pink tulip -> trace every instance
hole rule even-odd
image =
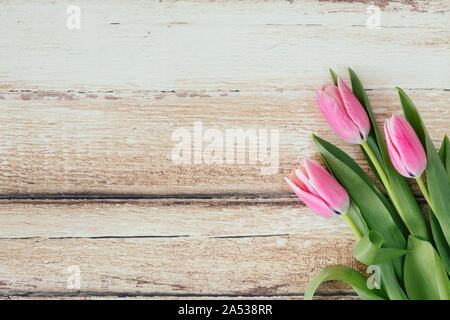
[[[349,87],[345,83],[340,77],[338,80],[338,87],[332,84],[324,86],[321,90],[316,90],[316,99],[320,109],[328,123],[341,138],[349,143],[360,144],[366,140],[370,131],[370,121],[364,109]]]
[[[384,127],[389,155],[394,166],[399,173],[406,177],[420,177],[427,165],[427,158],[423,147],[412,126],[402,116],[394,115],[391,118],[385,121]]]
[[[303,167],[295,171],[291,176],[291,178],[285,178],[285,180],[297,196],[309,207],[316,213],[326,218],[332,217],[334,213],[337,214],[343,214],[347,212],[349,205],[349,197],[346,191],[325,168],[313,161],[306,159],[303,163]]]

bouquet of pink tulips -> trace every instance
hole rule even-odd
[[[326,218],[338,215],[345,219],[358,240],[353,252],[356,259],[369,266],[369,271],[378,271],[379,277],[367,276],[346,266],[331,266],[324,268],[310,284],[305,293],[305,299],[312,299],[315,291],[323,281],[340,280],[349,284],[362,299],[383,299],[396,300],[421,299],[450,300],[450,144],[446,135],[438,153],[414,104],[404,91],[398,88],[404,116],[396,115],[386,121],[384,127],[386,143],[379,131],[368,98],[360,81],[354,72],[349,68],[352,90],[330,69],[334,83],[315,92],[319,107],[327,121],[337,134],[346,142],[359,145],[375,176],[381,183],[382,191],[350,156],[334,145],[314,135],[313,139],[320,152],[325,168],[313,161],[306,159],[300,169],[296,170],[286,181],[298,197],[316,213]],[[429,226],[405,178],[415,179],[428,205]],[[426,174],[427,184],[421,177]]]

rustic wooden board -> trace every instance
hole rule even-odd
[[[207,200],[193,199],[188,200],[172,199],[144,200],[51,200],[0,201],[0,216],[2,224],[0,231],[0,239],[41,238],[62,238],[155,237],[211,237],[215,238],[256,237],[294,235],[303,235],[311,238],[322,239],[324,231],[328,233],[329,242],[340,239],[352,240],[352,233],[343,220],[337,217],[332,219],[324,219],[314,214],[297,199],[226,199]]]
[[[68,2],[41,1],[37,3],[18,1],[3,4],[1,30],[8,30],[0,47],[0,104],[1,108],[0,159],[3,169],[0,178],[0,192],[8,195],[78,193],[152,194],[251,193],[287,194],[288,190],[281,179],[303,158],[317,155],[310,137],[313,132],[340,145],[367,168],[357,148],[343,144],[326,125],[315,104],[313,91],[329,80],[327,69],[329,65],[345,76],[345,65],[349,64],[360,74],[381,122],[388,116],[400,110],[394,86],[404,87],[417,103],[436,143],[447,133],[449,121],[450,83],[446,66],[450,65],[448,34],[449,12],[446,1],[433,0],[426,3],[376,2],[381,8],[381,29],[366,29],[365,22],[370,15],[367,3],[314,1],[225,1],[217,3],[204,1],[157,2],[141,1],[111,1],[106,12],[103,1],[80,1],[82,24],[80,30],[67,30],[66,25]],[[226,129],[276,129],[280,135],[279,172],[273,175],[261,175],[260,165],[174,164],[171,160],[171,152],[177,142],[170,139],[176,128],[185,128],[193,134],[194,121],[202,121],[203,128],[217,128],[224,134]]]
[[[381,10],[381,29],[370,30],[365,26],[371,1],[190,1],[76,1],[81,9],[81,30],[66,29],[67,7],[72,1],[14,1],[0,2],[0,126],[0,297],[17,299],[165,298],[300,298],[309,280],[325,265],[342,264],[365,269],[351,257],[354,239],[340,219],[324,220],[312,214],[291,195],[281,179],[305,157],[318,158],[310,137],[313,132],[339,145],[368,170],[357,147],[343,144],[325,123],[316,106],[313,91],[329,80],[327,69],[330,65],[346,79],[345,66],[352,66],[365,84],[380,125],[385,118],[401,110],[394,86],[402,86],[415,101],[437,146],[450,127],[449,28],[448,0],[412,1],[373,1]],[[279,130],[279,171],[271,175],[262,175],[259,164],[174,164],[170,154],[176,142],[170,139],[175,129],[184,128],[193,133],[194,121],[201,121],[204,129],[268,129]],[[320,288],[320,299],[355,299],[354,293],[346,285],[331,282]],[[81,290],[67,290],[65,269],[73,264],[81,267]]]
[[[337,144],[356,158],[363,167],[368,169],[358,146],[343,143],[326,123],[316,105],[313,90],[279,92],[275,91],[252,93],[230,93],[226,96],[218,92],[202,95],[167,93],[156,99],[154,93],[143,92],[131,93],[113,93],[118,99],[110,100],[105,93],[92,98],[88,93],[65,93],[61,95],[47,92],[27,93],[15,92],[4,94],[0,116],[2,127],[0,135],[0,160],[2,167],[0,178],[0,191],[5,195],[51,193],[153,194],[158,195],[216,193],[282,194],[287,195],[289,190],[282,179],[306,157],[319,158],[311,138],[312,132]],[[210,128],[219,129],[225,140],[227,128],[279,130],[279,171],[275,174],[264,175],[261,168],[266,168],[271,164],[235,164],[227,164],[224,159],[226,154],[225,141],[220,149],[225,163],[219,164],[194,163],[194,124],[197,120],[202,122],[203,132]],[[422,113],[435,143],[439,143],[448,129],[450,121],[450,91],[438,90],[407,90]],[[395,89],[370,91],[369,94],[381,125],[382,121],[391,114],[401,112]],[[172,151],[180,141],[171,139],[173,131],[184,127],[191,134],[191,164],[177,164],[172,161]],[[203,149],[211,143],[203,141]]]
[[[0,294],[15,295],[26,293],[46,296],[73,292],[66,289],[67,276],[63,271],[72,264],[80,267],[82,281],[81,294],[98,296],[112,294],[159,296],[164,295],[221,295],[238,296],[265,295],[300,295],[311,278],[325,265],[342,264],[365,270],[351,255],[354,242],[351,232],[340,218],[325,220],[315,215],[295,200],[201,200],[183,201],[173,200],[95,201],[3,201],[0,206],[2,225],[0,236]],[[348,287],[338,283],[329,283],[321,288],[322,293],[338,292],[349,293]]]
[[[37,299],[42,300],[104,300],[166,300],[175,300],[217,300],[230,299],[230,296],[165,296],[131,295],[125,296],[124,294],[107,296],[103,295],[97,296],[93,295],[87,296],[77,293],[62,295],[47,295],[28,293],[27,294],[12,296],[7,296],[4,300],[33,300]],[[303,296],[288,295],[289,296],[284,295],[280,296],[233,296],[232,300],[299,300],[303,298]],[[342,293],[339,295],[326,295],[322,294],[317,297],[321,300],[359,300],[358,296],[351,293]]]
[[[327,75],[328,65],[340,68],[349,64],[367,77],[369,87],[392,88],[397,85],[412,88],[448,88],[448,77],[445,65],[449,65],[448,20],[448,0],[416,1],[377,1],[381,6],[381,29],[366,29],[366,22],[371,14],[367,12],[370,1],[218,1],[114,1],[76,1],[81,10],[81,30],[66,29],[66,10],[71,1],[58,1],[42,0],[38,2],[14,1],[3,5],[0,28],[7,31],[3,36],[1,65],[2,89],[104,90],[116,90],[120,88],[163,90],[248,90],[274,88],[292,89],[302,87],[319,87]]]
[[[81,273],[81,289],[86,295],[97,294],[125,293],[163,295],[227,295],[231,296],[250,295],[271,295],[290,294],[301,295],[311,279],[323,267],[335,263],[358,266],[352,258],[353,241],[341,239],[326,243],[321,240],[300,236],[277,236],[279,237],[167,239],[161,238],[99,239],[39,239],[1,240],[1,263],[0,276],[2,283],[0,289],[4,295],[14,295],[25,292],[63,293],[72,291],[66,288],[69,274],[66,270],[71,266],[79,266]],[[351,291],[346,285],[339,283],[324,284],[322,292]]]

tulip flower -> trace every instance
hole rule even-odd
[[[384,127],[388,150],[393,165],[400,174],[406,177],[416,178],[421,176],[427,165],[427,158],[423,147],[412,126],[402,116],[394,115],[390,119],[386,120]]]
[[[326,218],[330,218],[335,214],[345,214],[349,207],[350,202],[349,197],[345,189],[332,177],[328,171],[316,162],[307,159],[303,161],[303,166],[292,174],[290,179],[285,177],[285,180],[297,196],[309,207],[316,213]]]
[[[316,99],[320,109],[328,123],[341,138],[347,142],[357,144],[362,144],[367,138],[370,131],[370,121],[364,109],[354,94],[341,78],[338,78],[338,87],[332,84],[324,86],[321,90],[316,90]]]

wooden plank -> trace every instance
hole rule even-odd
[[[123,295],[113,296],[86,296],[79,294],[53,295],[45,296],[31,293],[18,296],[0,296],[0,300],[33,300],[37,299],[42,300],[116,300],[189,300],[226,300],[231,298],[228,296],[151,296],[130,296],[124,297]],[[233,296],[232,300],[299,300],[303,299],[303,296],[281,295],[283,296]],[[315,296],[315,299],[324,300],[360,300],[359,297],[350,293],[343,295],[327,295],[319,294]]]
[[[89,238],[114,237],[213,237],[217,238],[300,235],[310,238],[322,239],[325,232],[329,239],[339,239],[352,240],[353,236],[343,219],[338,218],[327,220],[313,213],[298,200],[292,199],[257,199],[253,200],[245,199],[182,200],[172,199],[161,199],[157,200],[112,200],[104,201],[82,200],[0,201],[0,218],[1,224],[0,239],[15,239],[35,237],[52,238],[63,238],[80,237]]]
[[[134,294],[144,293],[158,295],[227,295],[231,296],[254,295],[271,295],[290,294],[301,295],[309,282],[324,266],[336,264],[348,265],[365,270],[352,257],[354,241],[346,239],[334,239],[330,241],[298,235],[285,236],[238,238],[137,238],[115,239],[30,239],[0,240],[0,292],[4,295],[16,295],[26,292],[39,292],[62,293],[72,291],[66,288],[69,276],[75,274],[67,268],[74,266],[80,268],[81,290],[87,294],[105,295],[130,292]],[[321,292],[352,291],[343,283],[329,283],[321,287]]]
[[[82,30],[66,29],[67,7],[72,1],[48,1],[31,2],[15,0],[0,3],[0,28],[4,30],[0,47],[0,165],[0,193],[2,198],[49,198],[72,197],[78,200],[0,200],[0,295],[9,298],[93,298],[97,297],[176,298],[230,297],[300,298],[308,282],[324,265],[341,264],[364,270],[352,257],[353,237],[340,219],[324,220],[312,214],[291,195],[281,179],[307,155],[319,159],[310,139],[312,131],[344,148],[367,170],[357,147],[345,145],[331,132],[315,106],[313,91],[329,79],[327,68],[331,65],[342,75],[348,63],[359,73],[366,87],[380,122],[400,108],[393,86],[405,87],[418,106],[436,144],[448,132],[450,85],[446,66],[450,64],[448,34],[449,9],[446,0],[432,0],[425,3],[376,2],[381,8],[381,29],[366,29],[368,3],[349,1],[225,1],[214,3],[201,0],[172,2],[114,1],[95,1],[76,1],[82,11]],[[195,121],[201,121],[204,129],[213,128],[224,134],[230,128],[280,130],[279,171],[265,176],[257,164],[175,164],[170,157],[175,143],[170,137],[177,128],[192,132]],[[348,286],[332,281],[319,289],[322,297],[356,298]],[[70,265],[81,269],[81,289],[75,290],[66,288]],[[81,196],[105,198],[156,198],[87,201],[79,200]]]
[[[355,241],[342,219],[324,220],[289,200],[283,204],[257,200],[253,203],[231,203],[227,201],[194,201],[189,204],[139,200],[122,202],[114,201],[25,201],[3,202],[0,206],[1,235],[0,244],[0,294],[7,296],[28,295],[57,296],[75,293],[66,287],[68,275],[64,271],[71,266],[78,266],[81,271],[81,289],[74,292],[85,296],[115,296],[119,294],[158,296],[186,295],[221,296],[301,295],[312,277],[324,266],[338,264],[364,269],[351,255]],[[320,288],[323,294],[346,294],[352,291],[344,284],[331,282]]]
[[[275,88],[319,87],[326,76],[329,65],[339,68],[351,65],[367,77],[369,87],[449,88],[446,65],[450,64],[448,34],[449,9],[447,0],[434,0],[425,2],[381,2],[381,29],[366,28],[366,21],[372,13],[368,12],[369,4],[356,1],[222,1],[217,3],[203,0],[170,2],[148,1],[76,1],[81,10],[81,30],[70,30],[66,27],[67,9],[74,2],[42,0],[38,2],[20,1],[8,1],[1,4],[0,29],[7,30],[0,45],[1,89],[88,90],[116,90],[120,88],[163,90],[249,90]]]
[[[435,142],[439,141],[448,128],[449,80],[444,65],[448,65],[448,9],[444,0],[427,1],[426,5],[397,3],[382,6],[382,29],[370,30],[365,27],[367,4],[317,1],[288,2],[228,1],[213,4],[208,1],[150,2],[116,0],[108,3],[109,10],[105,13],[101,2],[78,1],[82,12],[82,29],[69,31],[65,26],[67,2],[41,1],[37,2],[15,1],[2,3],[0,27],[8,31],[0,47],[2,54],[0,61],[0,160],[3,168],[0,178],[0,192],[10,197],[26,194],[96,193],[115,194],[152,194],[255,193],[286,194],[288,190],[281,180],[303,157],[316,155],[309,134],[315,132],[334,142],[339,142],[320,116],[313,100],[313,90],[328,80],[327,67],[331,65],[344,74],[344,63],[349,63],[358,71],[371,94],[372,101],[381,120],[393,112],[398,112],[398,101],[392,87],[396,85],[408,88],[424,115]],[[175,143],[170,138],[175,129],[184,128],[193,132],[194,121],[202,121],[204,128],[219,129],[224,135],[227,128],[280,130],[280,169],[276,175],[262,175],[259,167],[251,164],[235,165],[200,164],[176,165],[170,159]],[[343,146],[366,168],[357,147]]]
[[[179,92],[167,93],[140,91],[128,91],[108,93],[50,92],[7,92],[1,102],[0,162],[3,168],[0,177],[0,192],[8,196],[20,194],[102,193],[107,194],[155,194],[160,195],[213,193],[220,194],[248,193],[257,194],[287,195],[289,191],[282,179],[305,157],[319,158],[311,138],[312,132],[336,144],[355,158],[364,169],[368,168],[357,146],[346,144],[337,137],[325,121],[317,108],[312,90],[272,90],[261,92]],[[238,165],[236,155],[232,164],[227,163],[226,131],[239,128],[245,130],[267,130],[267,142],[278,130],[279,152],[269,150],[268,156],[278,155],[278,161],[250,163],[248,156],[249,146],[244,149],[246,160]],[[448,131],[450,120],[449,105],[450,91],[438,90],[407,90],[417,105],[436,145]],[[200,123],[204,133],[209,129],[218,129],[224,140],[217,146],[222,163],[195,163],[194,154],[198,142],[205,151],[210,142],[194,134],[195,122]],[[400,112],[399,101],[394,89],[368,91],[380,125],[391,114]],[[176,164],[171,154],[181,138],[171,136],[178,129],[186,129],[191,153],[190,164]],[[275,168],[279,163],[279,170],[263,174],[271,162]],[[237,139],[231,145],[237,149]],[[259,152],[266,149],[257,146]]]

